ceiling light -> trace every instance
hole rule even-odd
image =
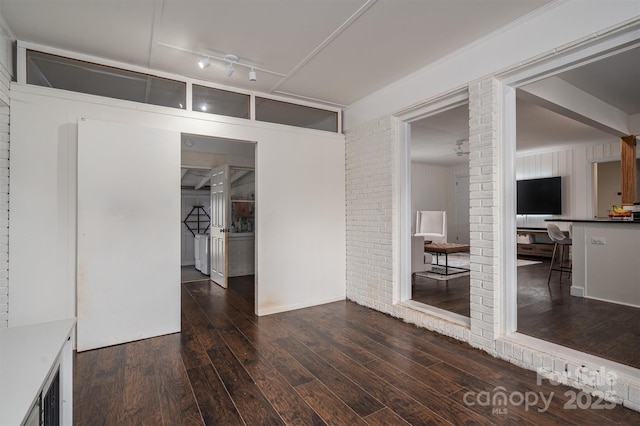
[[[234,72],[233,64],[229,63],[225,70],[225,74],[227,77],[231,77]]]
[[[249,73],[249,81],[257,81],[257,76],[255,71],[254,68],[251,68],[251,71]]]
[[[210,58],[208,57],[207,57],[200,59],[198,62],[198,66],[202,69],[206,68],[210,66]]]
[[[469,141],[465,139],[461,139],[456,141],[456,146],[454,150],[457,156],[460,157],[464,155],[469,155],[470,153],[469,151],[465,151],[463,148],[463,144]]]
[[[224,60],[225,60],[229,63],[225,71],[225,75],[230,78],[234,71],[234,69],[233,65],[237,63],[238,63],[239,59],[236,55],[229,54],[224,56]]]

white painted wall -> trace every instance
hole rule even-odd
[[[266,314],[344,299],[345,295],[346,230],[345,219],[345,156],[344,137],[336,135],[328,136],[317,133],[304,135],[274,130],[263,129],[259,132],[256,159],[256,214],[257,278],[259,283],[266,282],[270,285],[258,285],[259,314]],[[269,174],[259,168],[262,164],[269,167]]]
[[[77,196],[77,351],[84,351],[177,332],[181,326],[179,247],[180,181],[180,132],[83,118],[78,123]]]
[[[449,211],[451,203],[451,186],[449,170],[445,167],[412,162],[411,165],[411,227],[412,233],[415,233],[417,211],[432,210],[439,211]],[[448,212],[448,222],[450,219],[451,214]]]
[[[515,65],[526,62],[535,57],[629,20],[640,15],[640,2],[636,0],[593,0],[589,1],[577,0],[567,0],[553,3],[528,19],[507,26],[488,37],[480,40],[426,67],[403,79],[383,88],[350,106],[345,110],[343,128],[348,130],[367,122],[418,104],[436,96],[467,85],[468,82],[511,68]]]
[[[517,216],[517,227],[533,227],[546,228],[546,219],[555,218],[591,218],[595,213],[592,192],[592,183],[593,179],[592,166],[594,162],[620,160],[620,142],[606,142],[601,144],[575,147],[558,150],[549,150],[537,153],[519,154],[516,160],[516,179],[527,179],[556,176],[562,176],[562,192],[563,214],[554,216],[548,215],[530,215],[526,217],[522,215]],[[561,228],[568,226],[560,224]],[[637,155],[640,159],[640,150]]]
[[[9,165],[10,143],[10,135],[9,123],[10,109],[9,105],[10,89],[9,89],[13,74],[12,45],[13,36],[10,30],[4,25],[4,21],[0,18],[0,212],[0,262],[0,328],[6,328],[8,323],[9,272],[8,268],[9,232],[9,181],[10,169]]]
[[[447,235],[450,237],[448,242],[456,242],[450,238],[455,238],[457,225],[456,220],[455,184],[457,176],[468,176],[469,172],[468,164],[447,167],[413,162],[411,164],[411,232],[414,233],[416,224],[416,215],[418,210],[443,210],[447,212]],[[467,238],[457,242],[468,243],[468,235]],[[468,229],[468,222],[466,226]]]
[[[640,265],[638,254],[640,250],[640,226],[636,223],[586,223],[576,222],[573,226],[573,265],[571,294],[640,308]],[[592,239],[597,239],[605,244],[593,244]]]
[[[82,116],[90,118],[211,136],[256,142],[256,207],[258,211],[257,256],[257,311],[259,315],[344,299],[345,295],[345,174],[344,139],[342,135],[210,115],[145,105],[44,88],[12,84],[12,139],[10,213],[12,219],[9,264],[12,272],[9,325],[20,325],[75,316],[76,266],[76,173],[77,119]]]

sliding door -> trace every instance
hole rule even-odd
[[[107,346],[180,331],[180,133],[86,119],[81,119],[78,126],[78,180],[77,333],[77,347],[79,351]]]

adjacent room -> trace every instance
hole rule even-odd
[[[596,297],[585,297],[575,291],[584,287],[583,276],[571,273],[572,246],[569,242],[573,219],[609,219],[613,206],[622,206],[621,187],[620,137],[615,132],[595,127],[564,105],[560,107],[543,97],[544,84],[554,84],[556,92],[562,84],[573,90],[597,94],[606,93],[605,99],[628,114],[640,114],[640,106],[632,88],[637,86],[636,73],[624,71],[640,61],[640,49],[631,49],[519,89],[517,93],[517,149],[516,153],[517,231],[518,332],[636,368],[640,368],[640,356],[633,348],[640,346],[640,322],[633,320],[640,315],[640,305],[633,301],[635,296],[613,300],[605,293]],[[470,287],[468,233],[468,217],[460,214],[461,207],[468,209],[469,196],[468,177],[468,104],[447,109],[411,123],[411,154],[412,234],[424,240],[424,258],[412,257],[412,300],[446,312],[449,317],[463,321],[469,315]],[[420,210],[443,212],[447,223],[428,235],[420,236]],[[627,292],[636,293],[638,273],[632,272],[618,274]],[[553,220],[566,237],[557,250],[548,230]],[[430,242],[450,245],[450,254],[437,253]],[[636,175],[636,199],[640,199],[640,178]],[[448,275],[439,264],[449,265]],[[610,286],[605,274],[603,284]]]
[[[182,283],[209,280],[212,273],[224,288],[228,278],[242,276],[249,280],[253,280],[255,269],[255,145],[250,142],[183,134],[181,144],[181,267]],[[215,218],[212,214],[212,180],[215,170],[220,167],[228,167],[227,189],[224,196],[223,205],[218,208],[225,216],[223,220],[226,226],[222,227],[216,226]],[[214,263],[211,255],[213,242],[211,240],[212,224],[217,235],[225,237],[226,241],[215,240],[223,249]],[[215,276],[217,271],[224,271],[222,277]],[[229,232],[220,232],[221,228]],[[220,262],[224,266],[216,266]]]

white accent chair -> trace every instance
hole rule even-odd
[[[447,230],[446,211],[417,211],[416,229],[415,234],[417,236],[422,236],[425,241],[445,243],[447,242]]]
[[[420,236],[413,235],[411,238],[411,264],[412,284],[415,284],[415,274],[418,272],[424,272],[430,270],[432,261],[432,255],[424,252],[424,238]]]

